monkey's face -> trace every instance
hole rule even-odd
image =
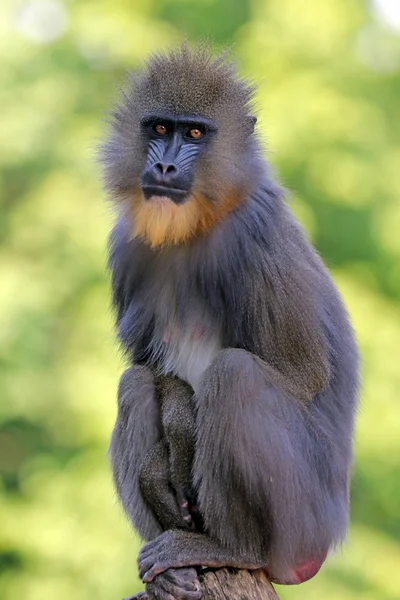
[[[142,136],[146,147],[147,162],[141,176],[141,189],[146,200],[151,201],[160,198],[168,199],[176,204],[181,204],[188,200],[192,193],[195,174],[196,157],[205,153],[218,129],[214,122],[203,117],[191,116],[180,116],[157,112],[159,113],[146,115],[141,121]]]
[[[139,237],[152,247],[186,244],[207,233],[245,198],[256,180],[256,148],[251,140],[255,121],[249,112],[252,89],[236,76],[235,69],[221,58],[212,59],[206,48],[193,53],[185,45],[168,55],[153,55],[143,68],[133,74],[128,87],[115,111],[110,134],[102,150],[106,186],[112,195],[125,210],[131,223],[133,237]]]
[[[243,133],[239,140],[234,140],[235,124],[195,115],[186,114],[180,115],[159,110],[144,116],[140,121],[141,137],[144,155],[144,166],[140,175],[140,186],[133,186],[128,202],[133,236],[140,238],[152,247],[187,244],[210,231],[215,224],[223,219],[244,198],[244,180],[247,184],[249,173],[244,171],[246,162],[242,156],[245,143]],[[254,118],[249,125],[254,126]]]

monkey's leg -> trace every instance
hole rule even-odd
[[[346,527],[348,508],[348,470],[351,460],[346,427],[333,393],[306,406],[281,388],[273,369],[246,351],[228,348],[219,354],[204,374],[202,392],[197,396],[196,429],[196,452],[193,470],[195,486],[207,536],[173,531],[167,532],[143,547],[139,556],[139,572],[146,582],[168,567],[204,565],[209,567],[230,566],[242,568],[265,568],[273,580],[283,583],[299,583],[313,576],[319,570],[331,545],[340,540]]]
[[[184,521],[188,527],[192,527],[189,505],[194,503],[192,476],[195,442],[195,419],[194,415],[195,407],[193,397],[193,390],[190,385],[176,377],[168,376],[160,376],[157,380],[157,388],[162,404],[162,418],[163,428],[169,450],[170,477],[172,485],[175,490],[178,503],[180,507]]]
[[[114,480],[117,492],[123,506],[132,523],[143,539],[152,539],[162,532],[162,528],[142,493],[139,480],[139,471],[146,454],[155,446],[161,435],[160,410],[157,402],[153,374],[147,367],[136,365],[124,372],[120,380],[118,392],[118,414],[112,435],[109,449]]]

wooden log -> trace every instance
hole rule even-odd
[[[251,571],[226,568],[219,569],[204,569],[200,571],[199,578],[202,594],[202,600],[279,600],[277,595],[265,572],[261,570]],[[153,598],[145,592],[141,592],[123,600],[153,600]]]
[[[263,570],[252,571],[224,568],[219,570],[205,569],[199,576],[200,585],[203,593],[202,600],[278,600],[278,596]]]

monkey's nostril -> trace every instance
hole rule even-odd
[[[159,162],[154,165],[154,168],[162,174],[164,175],[168,174],[172,174],[178,171],[174,164],[167,164]]]

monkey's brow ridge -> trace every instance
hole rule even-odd
[[[208,129],[212,131],[217,131],[218,127],[213,121],[202,116],[193,114],[194,115],[173,115],[169,113],[159,111],[161,112],[147,114],[141,119],[141,123],[143,126],[147,126],[161,120],[164,121],[162,122],[177,124],[175,123],[186,124],[189,126],[194,125],[203,125]]]

